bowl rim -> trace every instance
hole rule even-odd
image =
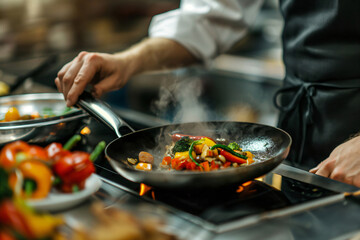
[[[34,127],[40,127],[76,120],[76,119],[88,117],[87,113],[80,109],[76,109],[76,110],[63,115],[46,118],[42,118],[30,120],[26,120],[7,122],[0,122],[0,130],[8,130],[25,128]],[[0,105],[11,101],[18,101],[41,100],[64,100],[63,94],[59,93],[31,93],[29,94],[22,94],[0,97]]]

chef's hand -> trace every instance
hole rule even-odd
[[[63,93],[67,106],[73,106],[77,101],[79,96],[88,84],[92,84],[92,92],[95,97],[99,97],[105,93],[114,90],[120,89],[128,80],[130,72],[131,66],[130,67],[131,61],[127,57],[120,54],[116,55],[101,53],[96,53],[82,52],[70,62],[63,66],[63,67],[58,73],[55,83],[59,91]]]
[[[322,162],[316,167],[310,170],[310,172],[349,184],[356,185],[354,186],[360,187],[360,136],[357,136],[338,146],[333,150],[329,157]]]
[[[105,93],[110,91],[117,90],[124,86],[133,75],[147,71],[156,70],[160,70],[190,65],[198,61],[185,47],[173,40],[164,38],[149,38],[122,52],[113,54],[82,52],[70,62],[63,67],[58,73],[55,83],[59,91],[63,93],[66,101],[67,106],[72,106],[77,102],[78,98],[84,90],[88,84],[92,84],[92,93],[95,97],[99,97]]]

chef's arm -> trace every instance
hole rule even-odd
[[[186,48],[177,42],[173,40],[165,38],[156,38],[148,38],[144,40],[132,47],[128,50],[124,52],[116,53],[120,56],[128,57],[132,62],[131,70],[130,75],[134,75],[140,73],[148,71],[165,69],[176,68],[189,65],[194,63],[198,61],[193,54],[189,52]]]
[[[59,91],[63,93],[68,106],[73,106],[88,84],[92,85],[92,92],[94,96],[99,97],[107,92],[119,89],[125,85],[131,76],[147,71],[179,67],[188,65],[197,62],[196,58],[184,47],[176,41],[164,38],[157,38],[156,37],[146,39],[125,51],[113,54],[101,53],[96,53],[82,52],[70,62],[63,67],[58,73],[55,83]]]
[[[253,22],[263,0],[182,0],[180,8],[154,17],[149,28],[149,34],[150,38],[121,53],[111,54],[82,52],[72,61],[64,66],[59,72],[55,82],[59,91],[63,93],[69,107],[73,105],[88,84],[92,84],[93,95],[99,96],[109,91],[120,89],[134,75],[145,71],[184,66],[194,63],[198,60],[206,64],[210,63],[213,58],[229,49],[238,41],[246,35],[249,25]]]

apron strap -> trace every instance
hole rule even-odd
[[[289,114],[290,112],[300,108],[300,103],[305,100],[305,108],[301,114],[302,116],[302,123],[299,127],[301,134],[301,138],[300,147],[297,154],[298,156],[297,161],[293,161],[299,165],[302,159],[305,145],[305,141],[307,133],[308,125],[313,124],[313,111],[314,107],[313,98],[315,96],[317,89],[321,88],[330,90],[339,89],[349,89],[360,88],[360,83],[351,83],[346,84],[346,80],[341,82],[328,83],[310,82],[302,82],[299,84],[282,88],[275,92],[273,100],[275,107],[286,114]],[[284,94],[295,94],[291,101],[283,105],[278,99]]]

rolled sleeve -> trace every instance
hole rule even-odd
[[[246,35],[249,25],[253,22],[262,3],[262,0],[198,0],[192,1],[186,0],[181,2],[180,8],[155,16],[152,20],[149,29],[149,37],[161,37],[171,39],[186,47],[196,58],[208,63],[216,56],[226,51],[238,41]]]

